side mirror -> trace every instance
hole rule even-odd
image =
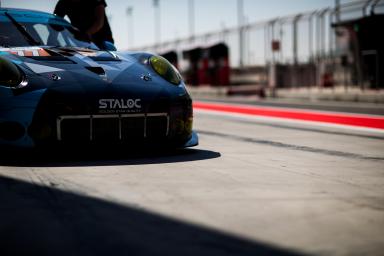
[[[117,49],[113,43],[108,41],[104,41],[104,49],[108,51],[117,51]]]

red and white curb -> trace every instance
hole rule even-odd
[[[208,112],[214,114],[235,116],[248,118],[250,117],[258,119],[270,120],[289,121],[301,122],[326,126],[351,128],[354,129],[384,133],[384,117],[375,115],[357,114],[310,110],[303,110],[288,108],[270,107],[247,105],[204,102],[197,102],[199,101],[193,103],[193,107],[195,111]]]

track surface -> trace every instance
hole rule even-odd
[[[219,114],[197,110],[195,114],[195,129],[199,132],[201,144],[195,149],[161,153],[127,155],[106,148],[105,152],[56,155],[54,151],[49,158],[39,157],[1,159],[0,167],[0,255],[150,255],[382,255],[384,248],[384,133],[340,127],[262,119],[223,113]]]

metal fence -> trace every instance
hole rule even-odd
[[[254,23],[195,36],[134,49],[138,50],[155,52],[160,54],[171,50],[177,52],[180,56],[179,66],[182,70],[186,66],[181,55],[182,51],[193,47],[210,45],[220,42],[226,43],[230,50],[230,65],[232,69],[251,69],[257,67],[264,67],[270,84],[271,80],[271,67],[281,71],[280,80],[284,80],[287,86],[299,85],[321,85],[321,79],[320,74],[326,73],[326,69],[332,68],[335,83],[353,85],[360,84],[354,77],[352,68],[346,69],[336,57],[339,57],[336,34],[332,24],[363,17],[372,13],[384,13],[384,0],[362,0],[314,11],[282,17],[262,22]],[[305,77],[298,77],[297,74],[305,72]],[[288,73],[289,79],[284,78]]]

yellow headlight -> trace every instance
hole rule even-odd
[[[160,56],[151,56],[149,60],[151,65],[155,72],[169,82],[173,84],[178,85],[181,83],[181,77],[179,73],[174,66],[170,63],[164,58]]]

